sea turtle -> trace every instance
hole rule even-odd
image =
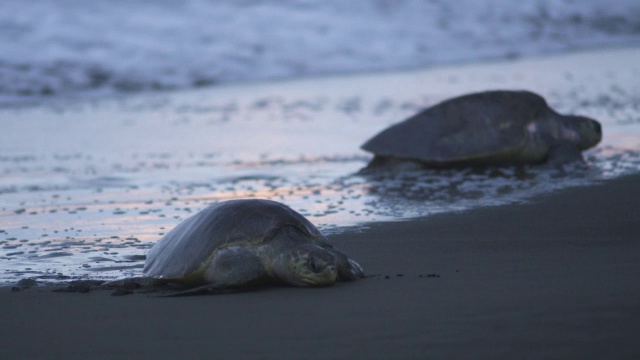
[[[282,283],[297,286],[326,286],[338,281],[349,281],[364,277],[359,264],[331,245],[323,234],[307,219],[287,206],[275,201],[255,199],[225,201],[213,204],[183,221],[165,235],[149,250],[143,270],[145,278],[157,281],[177,282],[190,287],[215,290],[242,287],[270,282]]]
[[[496,165],[541,163],[549,160],[560,163],[582,159],[581,151],[594,147],[602,138],[601,125],[595,120],[586,117],[560,114],[551,109],[540,95],[527,91],[514,91],[499,90],[468,94],[444,101],[382,131],[362,145],[362,149],[376,154],[368,168],[402,163],[407,160],[431,167],[443,167],[477,165]]]

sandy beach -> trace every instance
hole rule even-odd
[[[526,6],[505,0],[465,0],[454,3],[438,1],[250,1],[110,2],[69,0],[33,2],[4,0],[5,15],[0,20],[0,165],[0,360],[36,359],[640,359],[640,89],[640,6],[633,0],[574,2],[533,1]],[[122,297],[97,288],[85,293],[54,292],[73,280],[105,281],[142,276],[146,253],[180,222],[220,200],[256,198],[278,201],[305,216],[337,246],[364,267],[366,279],[322,288],[266,287],[238,293],[168,298],[143,290]],[[376,155],[361,146],[384,129],[453,97],[491,90],[525,90],[539,94],[556,113],[596,118],[604,134],[597,146],[583,150],[584,163],[486,168],[419,169],[396,172],[362,172]],[[554,124],[538,126],[539,109],[523,107],[524,123],[516,113],[485,121],[505,129],[521,123],[534,136]],[[493,138],[476,130],[452,138],[455,147],[469,148],[470,139]],[[544,141],[558,135],[575,140],[580,133],[562,128]],[[40,284],[24,290],[11,286],[23,278]],[[492,111],[476,111],[488,120]]]
[[[640,233],[640,175],[611,180],[595,186],[569,189],[535,199],[532,203],[491,207],[409,221],[373,224],[368,230],[331,237],[334,243],[359,260],[371,278],[326,288],[270,288],[252,292],[225,295],[172,298],[157,298],[142,294],[114,297],[107,291],[96,291],[86,294],[53,293],[49,287],[14,292],[4,287],[0,293],[3,322],[0,351],[1,359],[174,358],[334,359],[517,358],[633,359],[640,355],[637,335],[640,331],[640,243],[637,238]]]

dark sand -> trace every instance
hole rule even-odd
[[[176,298],[155,298],[140,294],[112,298],[107,290],[85,294],[54,293],[41,288],[12,293],[8,288],[0,289],[0,359],[113,359],[136,358],[166,359],[193,358],[229,359],[252,358],[383,359],[468,358],[538,359],[542,358],[581,359],[640,359],[640,176],[629,176],[596,186],[572,189],[537,199],[531,204],[487,208],[407,222],[375,224],[367,231],[334,236],[332,240],[360,262],[368,273],[381,275],[360,281],[321,289],[275,288],[238,294]]]

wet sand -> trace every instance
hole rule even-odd
[[[434,216],[413,221],[373,224],[368,230],[331,237],[335,243],[359,261],[372,278],[320,289],[276,288],[237,294],[175,298],[155,298],[143,294],[115,297],[105,290],[83,294],[53,293],[46,287],[15,292],[0,288],[0,359],[188,358],[255,359],[290,358],[331,359],[518,358],[631,359],[640,356],[640,230],[640,175],[614,179],[599,185],[570,189],[535,199],[531,204],[516,204]]]

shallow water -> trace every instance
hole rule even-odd
[[[95,100],[55,100],[36,106],[13,106],[0,109],[3,132],[0,160],[0,283],[9,283],[26,276],[52,278],[112,278],[140,274],[146,251],[175,224],[211,203],[225,199],[255,197],[279,200],[301,212],[326,233],[356,230],[372,221],[391,221],[477,207],[525,201],[532,196],[567,187],[588,184],[640,171],[640,50],[622,49],[537,59],[406,72],[303,80],[246,86],[229,86],[206,90],[141,95]],[[584,114],[602,121],[605,139],[598,147],[585,153],[588,165],[562,168],[535,167],[476,170],[435,170],[389,175],[364,176],[356,174],[372,158],[358,146],[385,127],[443,99],[467,92],[496,88],[529,89],[543,94],[557,111]]]

